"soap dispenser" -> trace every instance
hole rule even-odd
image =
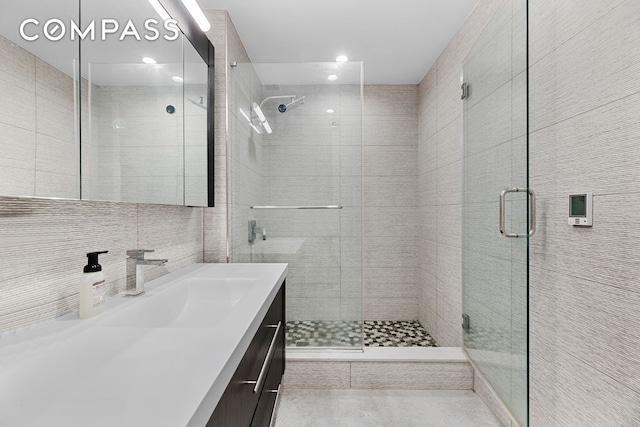
[[[105,283],[105,277],[101,266],[98,262],[98,256],[109,251],[102,251],[87,253],[88,263],[84,268],[84,272],[81,278],[79,294],[79,318],[86,318],[94,316],[101,313],[104,309]]]

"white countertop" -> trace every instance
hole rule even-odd
[[[207,422],[286,276],[287,264],[195,264],[149,282],[145,286],[146,294],[128,299],[121,294],[108,298],[104,313],[89,319],[79,319],[76,312],[54,320],[0,335],[0,425],[8,427],[103,427],[160,427],[205,426]],[[174,292],[183,279],[214,278],[256,279],[256,285],[240,299],[223,319],[205,327],[152,327],[124,325],[119,321],[137,309],[136,304],[150,305],[154,297]]]

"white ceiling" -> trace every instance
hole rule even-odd
[[[333,61],[342,53],[355,61],[364,61],[365,84],[416,84],[421,80],[476,5],[480,0],[259,0],[197,0],[204,10],[228,10],[252,62],[310,62]]]

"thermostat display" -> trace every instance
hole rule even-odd
[[[568,224],[576,226],[592,226],[592,191],[579,194],[569,194],[569,211]]]

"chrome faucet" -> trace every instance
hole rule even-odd
[[[249,235],[248,240],[249,242],[253,242],[256,238],[257,233],[262,235],[262,240],[266,240],[267,236],[267,232],[265,227],[258,227],[257,224],[256,220],[250,220],[248,223],[248,227]]]
[[[155,252],[154,250],[136,249],[134,250],[127,250],[126,254],[128,255],[127,262],[127,280],[125,296],[136,296],[144,293],[144,265],[152,265],[161,266],[167,263],[168,259],[144,259],[145,253]]]

